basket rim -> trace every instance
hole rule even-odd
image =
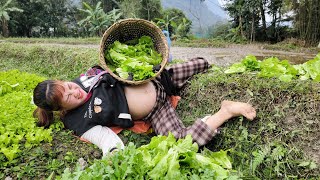
[[[108,72],[108,73],[118,80],[125,83],[135,85],[146,83],[152,80],[153,80],[160,75],[160,73],[164,70],[166,65],[167,65],[169,52],[168,51],[168,46],[167,41],[165,36],[162,32],[161,29],[152,22],[144,19],[134,18],[129,18],[127,19],[123,19],[116,22],[107,29],[104,33],[100,42],[100,47],[99,54],[100,58],[100,63],[104,69],[105,68]],[[157,72],[155,76],[149,78],[144,80],[134,81],[127,80],[120,77],[113,73],[107,65],[105,61],[104,53],[104,43],[107,39],[108,37],[111,33],[113,29],[115,29],[123,23],[127,23],[129,22],[133,23],[140,22],[144,23],[147,25],[153,28],[156,32],[156,33],[160,35],[161,39],[164,44],[165,48],[165,51],[163,55],[161,52],[162,58],[161,67],[159,71]]]

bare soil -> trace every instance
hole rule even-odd
[[[208,60],[212,64],[219,66],[228,66],[236,62],[238,62],[246,56],[248,55],[252,55],[256,56],[258,60],[262,60],[269,57],[277,57],[281,60],[287,59],[290,63],[295,64],[299,64],[307,61],[314,58],[317,53],[315,52],[292,52],[277,50],[270,50],[264,49],[263,45],[251,44],[246,45],[229,45],[228,47],[218,48],[211,47],[209,48],[180,47],[171,47],[170,52],[172,55],[173,59],[186,60],[196,57],[202,57]],[[99,45],[90,45],[80,44],[76,45],[51,43],[49,44],[41,43],[41,45],[52,46],[61,46],[85,48],[96,48],[99,52]]]
[[[225,48],[203,48],[181,47],[172,47],[170,51],[172,52],[173,59],[179,59],[184,60],[189,59],[193,57],[197,57],[197,56],[206,58],[210,63],[215,64],[219,66],[228,66],[234,63],[239,61],[243,58],[248,55],[253,55],[257,57],[257,59],[262,60],[269,57],[277,57],[281,60],[287,59],[289,61],[293,64],[298,64],[314,58],[316,55],[316,53],[308,52],[295,52],[279,51],[263,49],[263,47],[258,45],[232,45]]]

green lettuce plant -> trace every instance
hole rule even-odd
[[[101,160],[96,160],[94,164],[82,171],[79,166],[73,173],[67,168],[64,173],[60,178],[63,179],[142,179],[173,179],[202,179],[206,178],[213,179],[225,179],[229,177],[237,177],[232,175],[232,166],[226,151],[212,152],[206,149],[200,153],[198,153],[198,145],[192,142],[192,139],[190,135],[183,139],[176,140],[174,136],[171,133],[167,136],[156,136],[152,138],[150,143],[137,148],[133,143],[129,143],[124,150],[121,150],[112,155],[108,155]]]
[[[35,119],[33,118],[32,113],[34,111],[35,107],[32,100],[32,91],[36,84],[45,79],[34,74],[24,73],[17,70],[10,70],[12,71],[0,72],[0,120],[1,125],[0,128],[0,153],[4,154],[7,162],[10,162],[20,155],[18,154],[24,149],[30,149],[31,147],[39,145],[43,141],[49,142],[52,140],[51,129],[46,130],[42,128],[36,127]],[[5,163],[0,161],[0,164]]]
[[[293,79],[297,79],[304,80],[311,79],[316,82],[320,82],[320,53],[315,58],[306,62],[302,64],[296,65],[292,65],[286,60],[280,60],[275,57],[271,57],[266,59],[262,61],[258,61],[255,56],[249,55],[247,56],[238,63],[235,63],[226,70],[224,72],[228,74],[236,73],[251,72],[256,72],[259,77],[275,78],[279,78],[281,81],[288,82]]]

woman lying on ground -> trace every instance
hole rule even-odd
[[[172,93],[182,88],[190,77],[197,73],[204,72],[209,68],[208,62],[202,58],[195,58],[191,60],[180,64],[173,65],[166,70],[167,73],[162,73],[161,77],[144,84],[138,85],[124,85],[104,71],[94,76],[83,76],[72,81],[47,80],[38,84],[34,91],[34,102],[38,107],[33,114],[38,117],[40,126],[49,126],[53,119],[53,111],[60,111],[62,115],[61,119],[65,127],[73,131],[76,135],[89,141],[96,145],[102,150],[104,155],[119,147],[123,149],[124,145],[120,138],[108,127],[115,126],[119,126],[123,128],[128,128],[133,126],[135,120],[141,120],[150,122],[155,133],[159,135],[166,135],[170,132],[177,138],[183,138],[190,133],[194,141],[200,146],[204,145],[210,141],[216,133],[217,128],[232,117],[243,116],[250,120],[254,119],[256,115],[255,109],[249,104],[240,102],[228,101],[222,101],[220,110],[214,114],[195,121],[193,125],[185,127],[177,115],[169,100],[169,96],[177,93]],[[166,76],[170,78],[164,78]]]

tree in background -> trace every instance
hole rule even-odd
[[[280,29],[280,25],[283,12],[282,13],[283,4],[283,0],[271,0],[268,5],[268,9],[269,9],[268,13],[272,18],[271,24],[269,30],[270,28],[270,35],[271,41],[276,42],[282,41],[281,40]]]
[[[318,0],[292,0],[294,1],[290,1],[292,8],[295,12],[295,16],[294,23],[295,27],[297,30],[298,34],[301,39],[305,40],[305,45],[309,46],[310,45],[316,45],[319,43],[320,39],[320,21],[319,23],[320,15],[320,1]]]
[[[81,1],[83,5],[83,1],[84,2],[90,5],[91,6],[97,6],[95,5],[99,2],[101,2],[101,5],[104,12],[108,12],[114,9],[119,8],[120,4],[120,2],[123,0],[81,0]]]
[[[173,36],[173,38],[180,38],[187,37],[187,36],[190,31],[192,22],[191,22],[181,10],[174,8],[170,8],[165,10],[162,12],[162,17],[160,18],[156,18],[155,21],[160,28],[163,29],[167,30],[169,32],[170,36]]]
[[[261,33],[259,34],[261,34],[260,38],[261,36],[261,39],[267,39],[267,30],[266,15],[266,4],[268,0],[263,0],[259,1],[259,6],[261,18],[261,24],[262,22],[261,29]]]
[[[107,13],[104,12],[101,6],[101,2],[98,2],[95,7],[96,8],[93,8],[88,4],[84,2],[83,1],[84,9],[78,9],[81,11],[85,13],[86,17],[77,23],[81,26],[87,27],[89,32],[94,35],[97,35],[102,36],[104,30],[111,25],[121,17],[121,12],[120,14],[119,9],[114,9],[111,11]]]
[[[184,17],[182,18],[182,22],[179,23],[178,21],[178,24],[175,30],[175,34],[178,36],[176,37],[183,38],[187,37],[190,32],[191,27],[192,23],[188,18]]]
[[[233,28],[239,29],[241,36],[244,37],[251,42],[256,40],[256,38],[261,41],[280,42],[286,35],[285,29],[289,29],[282,23],[288,19],[283,19],[283,17],[286,13],[290,11],[287,7],[285,1],[281,0],[254,0],[256,1],[248,0],[228,0],[225,8],[233,19]],[[266,16],[271,16],[271,21],[269,26],[267,26]]]
[[[61,34],[63,34],[63,28],[65,23],[67,19],[67,14],[68,10],[67,5],[68,0],[42,0],[42,2],[44,6],[45,9],[44,10],[46,14],[47,14],[44,22],[46,22],[42,24],[42,26],[45,30],[45,32],[49,34],[51,36],[58,36]]]
[[[121,0],[123,1],[119,2],[119,7],[122,13],[123,18],[140,18],[140,13],[141,5],[140,0]]]
[[[239,29],[240,36],[245,37],[244,27],[243,25],[245,21],[244,15],[245,13],[244,4],[244,0],[238,0],[232,1],[234,0],[228,0],[228,2],[225,7],[225,10],[228,11],[229,15],[233,20],[232,19],[233,25],[233,27]]]
[[[18,8],[23,9],[23,12],[12,15],[12,24],[10,27],[12,32],[14,36],[36,37],[47,36],[61,36],[65,33],[60,34],[62,30],[66,23],[65,22],[68,17],[69,10],[67,4],[70,1],[66,0],[16,0],[16,4]]]
[[[320,40],[320,24],[319,20],[320,16],[320,0],[255,0],[257,1],[249,0],[227,0],[227,3],[225,7],[232,19],[233,27],[239,29],[239,33],[248,40],[253,41],[257,38],[262,41],[278,42],[291,37],[297,32],[297,37],[304,41],[306,46],[317,45]],[[272,17],[269,25],[266,21],[266,16]],[[294,24],[293,28],[290,24]]]
[[[139,18],[148,20],[152,20],[161,16],[162,5],[160,0],[102,0],[101,3],[102,8],[105,13],[109,12],[113,10],[114,9],[120,9],[120,10],[122,14],[122,18]],[[84,2],[90,5],[91,6],[95,6],[101,0],[82,0],[82,2]]]
[[[220,22],[210,27],[209,28],[209,37],[214,38],[212,39],[220,40],[237,43],[243,43],[247,42],[246,38],[241,35],[240,32],[240,26],[236,27],[232,27],[232,23],[230,22]]]
[[[232,27],[231,22],[218,22],[218,23],[212,26],[210,26],[208,31],[209,33],[209,37],[221,40],[225,40],[225,38],[227,35],[229,31]]]
[[[148,20],[150,20],[150,21],[156,18],[161,16],[162,7],[161,2],[160,0],[141,0],[140,3],[141,1],[140,7],[141,5],[140,14],[140,18]]]
[[[9,25],[9,30],[13,36],[35,37],[60,36],[81,36],[91,34],[99,35],[111,24],[120,18],[131,18],[129,17],[141,18],[151,20],[157,17],[160,17],[162,8],[160,0],[131,0],[133,1],[125,0],[103,0],[100,4],[98,9],[88,8],[88,6],[92,7],[96,7],[99,1],[97,0],[81,0],[89,6],[83,5],[82,11],[77,8],[75,8],[81,4],[74,4],[75,1],[69,0],[15,0],[17,8],[22,9],[24,13],[19,13],[13,14]],[[6,16],[7,11],[12,9],[4,10],[4,16]],[[4,20],[2,24],[7,24]]]
[[[3,2],[0,3],[0,15],[2,27],[2,34],[4,37],[8,37],[9,35],[8,21],[10,20],[9,12],[23,12],[23,10],[12,6],[12,0],[9,0],[2,4]]]
[[[259,1],[239,0],[228,0],[228,4],[227,2],[225,9],[229,12],[229,14],[233,19],[233,30],[230,30],[237,35],[236,34],[238,30],[240,34],[236,36],[241,38],[245,38],[251,42],[256,40],[255,39],[256,35],[256,31],[259,26],[260,15],[260,5],[261,5]],[[234,35],[231,37],[235,37]]]
[[[98,9],[88,8],[84,4],[81,12],[74,4],[75,0],[0,0],[0,21],[2,26],[1,31],[3,36],[7,37],[10,31],[10,36],[43,37],[51,36],[55,37],[64,36],[81,36],[90,34],[101,35],[103,31],[114,22],[121,18],[141,18],[157,22],[159,24],[165,24],[164,28],[169,30],[170,34],[176,37],[186,37],[189,32],[192,23],[187,19],[182,11],[175,9],[166,10],[162,11],[161,0],[101,0],[100,4]],[[245,39],[251,42],[258,41],[279,42],[286,38],[295,37],[300,38],[305,45],[317,45],[320,40],[320,24],[319,20],[320,14],[320,0],[226,0],[227,4],[224,8],[228,11],[229,15],[232,19],[232,25],[224,39],[237,42],[241,42]],[[80,0],[91,7],[96,7],[100,0]],[[191,7],[192,1],[187,1]],[[17,11],[20,13],[12,13],[12,11]],[[267,23],[267,17],[271,20]],[[212,28],[213,31],[218,28]],[[217,34],[212,32],[212,35]],[[101,17],[98,18],[99,13]]]
[[[35,27],[41,27],[41,23],[45,23],[43,19],[44,19],[46,14],[43,10],[45,9],[43,4],[39,1],[34,1],[20,0],[16,0],[17,4],[19,8],[24,10],[23,13],[14,14],[12,17],[13,22],[11,26],[10,25],[11,31],[15,36],[19,36],[30,37],[32,36],[32,28]]]

